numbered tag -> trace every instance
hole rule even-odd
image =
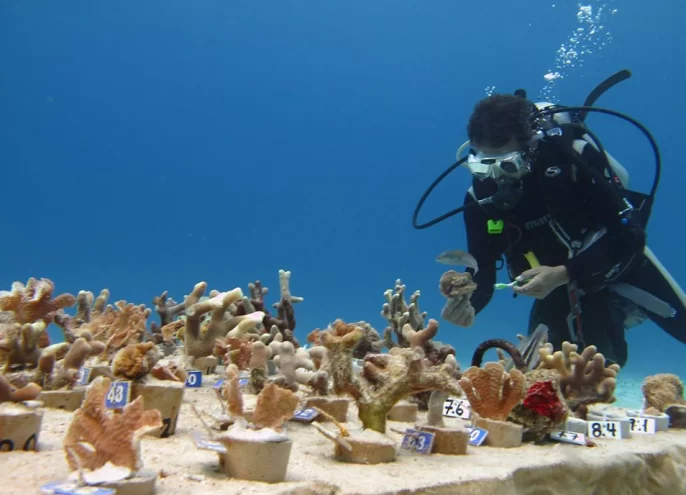
[[[105,399],[106,407],[110,409],[120,409],[124,407],[129,403],[131,392],[131,381],[116,381],[111,383],[110,387]]]
[[[249,382],[249,378],[247,377],[239,378],[238,382],[239,386],[239,387],[243,388],[247,386]]]
[[[553,440],[572,444],[586,446],[586,439],[584,434],[577,433],[568,431],[558,431],[550,433],[550,439]]]
[[[404,434],[402,439],[401,448],[407,450],[421,454],[431,454],[434,438],[434,434],[430,432],[420,431],[412,429],[407,429]]]
[[[225,380],[221,379],[215,382],[213,386],[214,389],[221,389],[224,383],[224,381]]]
[[[470,405],[468,401],[464,399],[449,398],[444,401],[443,410],[443,415],[449,417],[459,418],[464,419],[469,419],[471,416],[471,409]]]
[[[185,386],[189,388],[200,388],[202,384],[202,371],[194,370],[192,371],[188,371],[187,380],[186,378]]]
[[[115,489],[93,486],[83,486],[79,487],[76,482],[52,482],[46,484],[41,487],[41,493],[49,495],[112,495],[116,493]]]
[[[89,383],[90,377],[92,370],[91,368],[87,367],[81,367],[78,372],[76,384],[79,386],[86,385]]]
[[[656,434],[656,422],[655,418],[641,417],[631,418],[629,418],[630,424],[630,430],[632,433],[643,434]]]
[[[292,418],[290,419],[297,421],[310,423],[319,415],[319,412],[311,408],[300,410],[296,410]]]
[[[469,445],[476,446],[481,446],[485,440],[488,434],[488,431],[484,429],[473,427],[468,427],[467,430],[469,431],[470,435],[469,441]]]
[[[617,421],[589,421],[587,425],[587,437],[596,439],[599,438],[622,439],[621,424]]]
[[[203,438],[200,434],[196,432],[192,432],[191,435],[193,441],[197,448],[203,450],[208,450],[220,453],[226,453],[227,451],[226,447],[222,443]]]

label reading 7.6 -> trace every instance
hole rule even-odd
[[[444,401],[443,408],[443,415],[449,417],[459,418],[464,419],[469,419],[471,415],[471,410],[469,402],[465,399],[448,398]]]

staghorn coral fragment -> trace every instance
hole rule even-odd
[[[7,402],[21,402],[31,400],[35,400],[40,394],[42,390],[41,387],[34,383],[30,383],[20,388],[13,387],[4,375],[0,374],[0,403]]]
[[[74,342],[77,338],[82,336],[86,332],[92,333],[92,329],[87,325],[93,320],[101,316],[106,309],[108,299],[110,294],[108,289],[103,289],[96,299],[92,292],[88,291],[79,291],[76,298],[76,304],[77,310],[74,316],[70,316],[63,309],[56,312],[54,319],[54,323],[61,328],[66,342]]]
[[[12,368],[17,368],[22,369],[26,367],[33,368],[37,366],[42,352],[40,345],[41,338],[47,334],[46,329],[46,325],[44,321],[39,321],[35,323],[28,323],[20,324],[15,322],[3,325],[3,332],[0,336],[0,357],[4,363],[4,372],[8,372]]]
[[[597,403],[611,403],[615,401],[614,392],[616,385],[616,376],[620,369],[619,365],[613,364],[606,367],[604,356],[592,345],[585,348],[581,354],[577,353],[578,346],[565,341],[562,345],[562,350],[551,353],[550,346],[545,346],[539,350],[541,361],[539,368],[556,370],[560,375],[560,385],[565,400],[572,411],[581,413],[587,405]]]
[[[73,306],[76,302],[76,298],[72,295],[67,293],[59,295],[53,298],[54,284],[51,280],[44,278],[38,279],[31,277],[25,285],[20,282],[14,282],[11,291],[0,291],[0,311],[13,311],[16,322],[20,324],[42,322],[48,324],[52,322],[56,313],[64,308]]]
[[[500,363],[487,363],[483,368],[471,367],[464,371],[463,376],[458,382],[467,396],[471,407],[480,417],[498,421],[505,421],[511,410],[523,399],[525,392],[525,379],[523,374],[516,369],[507,374]]]
[[[299,404],[299,397],[294,393],[290,391],[279,387],[272,383],[268,383],[262,390],[258,396],[252,419],[252,422],[259,428],[269,428],[280,432],[284,422],[290,419],[295,412]]]
[[[106,377],[97,377],[87,389],[84,401],[79,409],[74,412],[63,443],[67,461],[71,470],[75,471],[79,468],[95,470],[109,462],[116,466],[125,467],[135,472],[143,467],[139,445],[141,437],[150,431],[162,427],[161,413],[155,409],[145,410],[142,395],[124,407],[121,413],[116,413],[106,410],[105,397],[112,382]]]
[[[352,352],[363,335],[363,329],[336,319],[331,328],[321,333],[321,342],[328,350],[334,393],[350,395],[358,405],[358,414],[363,426],[385,434],[387,416],[393,406],[402,399],[415,393],[433,390],[441,390],[459,397],[463,394],[454,376],[455,370],[454,360],[438,366],[427,366],[424,362],[424,355],[421,349],[392,349],[390,354],[366,356],[363,370],[359,379],[352,373]]]

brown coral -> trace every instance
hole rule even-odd
[[[12,368],[36,367],[42,351],[40,345],[40,340],[42,336],[46,334],[46,325],[44,321],[39,321],[35,323],[28,323],[20,324],[16,322],[4,323],[0,337],[0,361],[4,362],[4,372],[8,372]]]
[[[51,323],[57,311],[72,306],[76,303],[76,298],[72,295],[67,293],[59,295],[53,298],[54,284],[51,280],[44,278],[38,279],[31,277],[25,285],[20,282],[15,282],[10,292],[4,291],[0,292],[0,311],[13,311],[16,322],[21,324],[28,323],[35,323],[41,321],[47,324]]]
[[[424,362],[424,353],[420,348],[405,349],[393,348],[389,354],[376,354],[366,356],[361,379],[356,378],[352,371],[352,352],[363,335],[363,330],[356,326],[337,320],[330,329],[321,334],[321,342],[328,350],[334,393],[350,395],[357,403],[359,417],[365,428],[373,429],[381,433],[385,433],[387,416],[391,408],[400,400],[415,393],[432,390],[440,390],[461,397],[462,392],[454,377],[456,366],[454,360],[439,366],[426,366]]]
[[[143,377],[149,373],[157,362],[159,358],[159,354],[153,342],[145,342],[147,343],[130,344],[119,351],[115,356],[112,366],[112,370],[115,376],[119,378],[125,378],[131,380],[136,380]]]
[[[602,402],[611,403],[615,401],[614,392],[616,385],[616,376],[620,369],[619,365],[615,364],[605,367],[605,359],[595,346],[587,346],[581,354],[577,353],[578,346],[567,342],[563,342],[561,351],[557,351],[551,354],[550,347],[546,346],[539,350],[541,361],[539,368],[546,369],[554,369],[561,375],[560,384],[563,395],[570,409],[575,412],[583,410],[586,405]]]
[[[471,408],[481,417],[494,420],[505,421],[511,411],[523,398],[526,392],[524,375],[515,368],[508,374],[500,363],[486,363],[483,368],[471,367],[464,371],[463,376],[458,382],[468,397]]]
[[[686,405],[686,400],[684,400],[684,386],[679,377],[673,374],[657,374],[645,378],[642,385],[642,389],[646,402],[646,406],[656,408],[659,412],[663,412],[671,405]]]
[[[41,387],[34,383],[30,383],[27,385],[18,389],[12,386],[4,375],[0,374],[0,403],[7,402],[19,402],[36,399],[41,393]]]
[[[111,382],[108,378],[98,377],[89,386],[83,404],[74,413],[63,444],[68,464],[73,471],[79,468],[95,470],[110,462],[116,466],[125,467],[135,472],[143,466],[140,458],[139,443],[142,436],[146,433],[162,426],[161,415],[157,409],[145,410],[142,395],[124,407],[121,413],[112,413],[106,409],[105,401]]]
[[[283,423],[292,417],[299,404],[299,399],[297,395],[291,391],[278,387],[276,384],[270,383],[263,387],[262,391],[259,393],[253,415],[253,423],[260,428],[270,428],[279,431],[282,429]]]

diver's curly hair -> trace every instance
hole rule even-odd
[[[467,131],[469,140],[473,143],[497,148],[503,146],[513,138],[517,140],[522,145],[531,139],[532,130],[531,121],[531,108],[529,102],[522,96],[506,94],[494,94],[481,100],[476,104],[468,122]]]

